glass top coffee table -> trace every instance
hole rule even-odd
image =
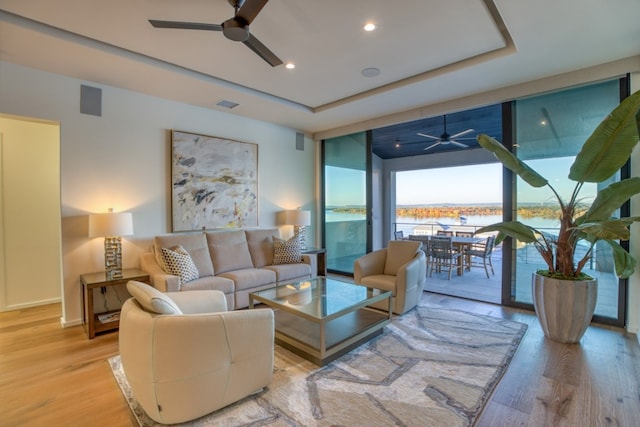
[[[275,325],[275,341],[280,345],[318,365],[323,366],[374,337],[382,333],[383,327],[391,321],[391,292],[386,292],[324,277],[280,285],[275,288],[249,293],[249,306],[253,309],[256,302],[262,303],[274,309]],[[388,311],[383,311],[367,307],[368,305],[385,299],[389,302]]]

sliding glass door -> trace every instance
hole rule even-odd
[[[619,81],[612,81],[595,85],[557,92],[516,101],[515,106],[516,122],[515,154],[547,179],[561,196],[569,197],[576,183],[568,179],[568,171],[583,143],[602,120],[619,102]],[[517,177],[515,181],[514,219],[543,230],[551,234],[556,233],[559,227],[559,207],[548,187],[534,189]],[[618,280],[614,272],[611,250],[607,244],[597,246],[584,272],[598,279],[598,300],[595,315],[610,319],[610,323],[619,323],[620,289],[625,289],[626,283]],[[516,302],[532,303],[530,279],[532,272],[547,267],[533,246],[517,242],[512,250],[514,274],[514,297]],[[582,207],[587,210],[600,188],[594,183],[586,183],[581,190]],[[619,180],[620,176],[614,176],[612,180]]]
[[[323,202],[324,224],[323,243],[327,253],[327,269],[332,272],[347,274],[352,274],[354,260],[367,253],[371,234],[370,223],[369,195],[370,179],[367,172],[370,164],[370,149],[366,132],[324,140],[322,148],[323,168]]]

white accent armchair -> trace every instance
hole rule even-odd
[[[148,285],[131,281],[126,287],[133,296],[125,302],[121,311],[119,341],[122,366],[135,398],[148,415],[157,422],[165,424],[179,423],[198,418],[232,403],[267,386],[272,378],[274,350],[274,321],[272,309],[262,309],[226,312],[226,299],[222,292],[213,290],[167,293],[163,293]]]
[[[355,283],[373,288],[392,292],[392,311],[396,314],[403,314],[417,305],[422,295],[426,278],[426,256],[421,249],[422,243],[418,241],[401,241],[389,241],[388,247],[374,251],[359,258],[354,263],[354,279]],[[387,309],[387,301],[382,301],[372,306],[383,309]]]

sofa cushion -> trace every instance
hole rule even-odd
[[[197,279],[184,284],[181,287],[181,291],[194,290],[217,290],[222,292],[226,294],[233,293],[235,289],[234,282],[230,279],[218,276],[209,276]]]
[[[190,255],[201,277],[214,275],[214,271],[210,256],[206,238],[203,232],[196,234],[176,234],[157,236],[154,239],[154,251],[159,265],[163,268],[162,261],[157,258],[162,258],[162,253],[161,248],[165,247],[169,248],[178,246],[182,246]],[[166,270],[167,273],[171,274]]]
[[[247,230],[245,231],[249,249],[253,264],[254,267],[258,268],[273,264],[273,257],[274,253],[273,242],[273,237],[280,237],[279,228],[270,228],[268,229],[261,229]]]
[[[268,269],[276,273],[276,281],[278,282],[291,281],[295,279],[307,278],[311,278],[311,265],[304,263],[296,263],[292,264],[286,264],[266,266],[262,268]]]
[[[406,241],[402,240],[398,241],[393,240],[389,242],[386,253],[386,257],[384,270],[384,274],[389,275],[396,275],[400,267],[410,261],[420,250],[422,243],[419,241]]]
[[[276,279],[276,275],[274,271],[262,268],[259,269],[255,268],[251,268],[245,269],[231,271],[220,274],[220,276],[233,280],[235,284],[236,293],[241,290],[249,289],[265,285],[274,284],[275,286]]]
[[[273,261],[273,265],[284,264],[298,263],[302,262],[301,247],[299,237],[296,233],[291,239],[285,241],[285,240],[278,238],[273,238],[273,244],[274,250]]]
[[[159,314],[174,314],[178,315],[182,314],[181,310],[178,307],[167,295],[148,285],[147,284],[135,281],[129,281],[127,284],[127,290],[146,311]]]
[[[161,249],[167,270],[168,273],[179,277],[181,283],[185,283],[200,278],[199,272],[188,252],[182,247],[182,246],[178,246],[173,248],[162,247]]]
[[[212,262],[216,275],[230,271],[249,268],[253,268],[253,265],[244,230],[237,230],[235,231],[211,232],[206,232],[206,237]]]

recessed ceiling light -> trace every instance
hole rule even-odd
[[[366,31],[370,31],[368,32],[375,30],[376,26],[374,23],[370,23],[370,22],[365,24],[364,29]]]
[[[285,65],[285,67],[288,69],[293,69],[295,68],[295,64],[291,62],[290,62]]]
[[[373,67],[369,67],[371,68],[366,68],[361,71],[361,74],[366,77],[374,77],[378,76],[381,72],[381,70],[377,68]]]

